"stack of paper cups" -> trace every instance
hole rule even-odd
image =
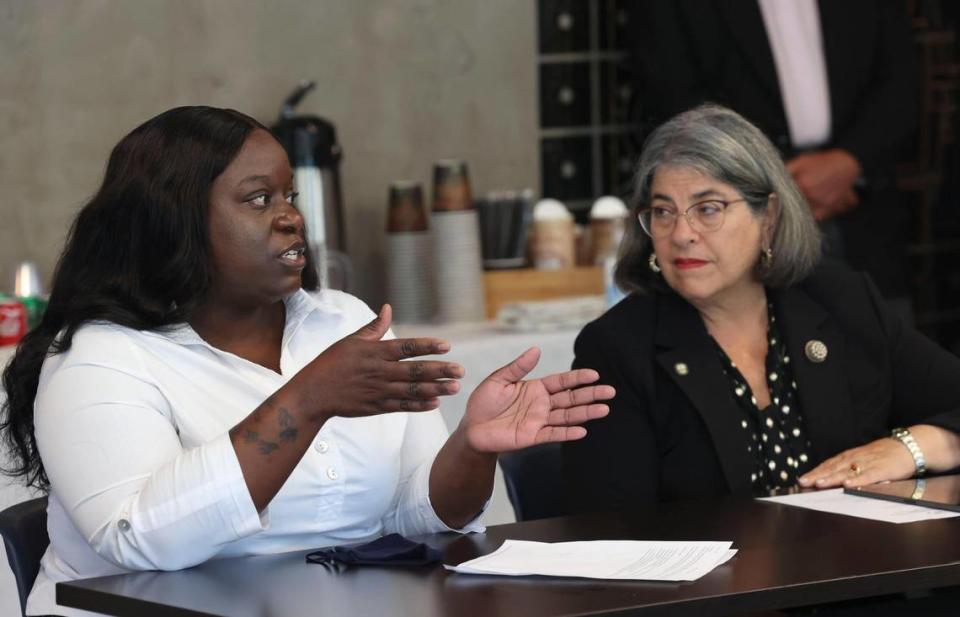
[[[430,224],[433,250],[434,282],[437,304],[437,320],[442,322],[480,321],[484,319],[485,313],[481,249],[478,214],[473,205],[466,165],[463,161],[446,160],[437,162],[434,168],[434,205]]]
[[[434,277],[437,302],[437,318],[439,322],[479,321],[484,319],[484,293],[482,277],[482,263],[477,210],[467,211],[433,212],[431,219],[433,245]]]
[[[414,182],[404,181],[392,183],[390,189],[387,223],[386,272],[387,276],[387,301],[392,305],[394,321],[401,323],[422,323],[430,320],[434,312],[434,305],[431,250],[431,238],[428,230],[426,213],[424,209],[421,184]]]

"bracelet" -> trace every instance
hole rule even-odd
[[[914,489],[909,499],[917,500],[922,499],[925,492],[926,486],[926,479],[918,478],[915,483]]]
[[[907,428],[896,428],[891,431],[891,436],[903,443],[913,457],[916,468],[916,476],[919,477],[924,475],[926,471],[926,465],[924,456],[919,446],[913,436]]]

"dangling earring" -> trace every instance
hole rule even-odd
[[[655,273],[661,272],[661,269],[658,264],[656,260],[656,254],[652,252],[649,257],[648,262],[649,268]]]
[[[760,267],[765,270],[769,270],[772,265],[773,261],[773,253],[772,249],[768,247],[762,250],[760,257]]]

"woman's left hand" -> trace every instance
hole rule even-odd
[[[917,470],[909,450],[899,440],[889,437],[885,437],[856,448],[847,450],[825,461],[815,468],[798,479],[800,486],[807,488],[823,489],[841,486],[848,487],[857,487],[883,481],[911,478]]]
[[[579,369],[551,375],[540,379],[522,380],[537,364],[540,354],[538,348],[530,348],[509,364],[490,375],[476,388],[469,398],[462,426],[465,430],[469,447],[478,452],[495,453],[516,450],[542,443],[574,440],[586,436],[586,429],[580,425],[590,420],[603,417],[609,412],[608,406],[597,402],[613,398],[615,391],[613,387],[604,385],[591,385],[600,377],[595,370]]]

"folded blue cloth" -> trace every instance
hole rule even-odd
[[[442,561],[442,555],[439,551],[425,544],[414,542],[395,532],[365,544],[349,546],[339,546],[320,549],[306,555],[306,563],[323,564],[341,563],[347,565],[414,566],[422,566]]]

